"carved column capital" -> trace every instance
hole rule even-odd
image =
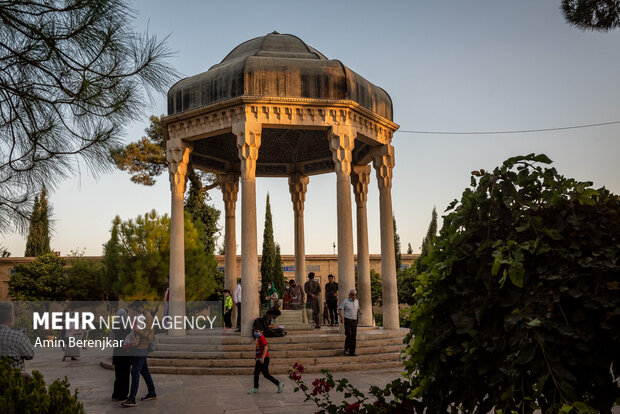
[[[352,167],[351,180],[355,196],[356,202],[358,206],[365,206],[367,201],[368,183],[369,185],[371,168],[370,165],[357,165]]]
[[[172,193],[179,192],[183,195],[185,193],[187,177],[187,173],[190,155],[193,148],[192,144],[179,139],[169,139],[166,143],[166,158],[169,169],[169,176]]]
[[[374,165],[379,186],[379,189],[391,189],[392,183],[393,168],[395,164],[394,155],[394,148],[391,144],[387,144],[374,148],[372,151]]]
[[[304,175],[298,174],[293,175],[289,176],[288,180],[291,197],[293,204],[295,214],[303,214],[304,208],[305,199],[305,195],[307,190],[307,185],[309,182],[309,177]]]
[[[236,136],[237,140],[236,141],[240,162],[241,177],[244,179],[254,179],[256,172],[256,162],[258,157],[258,153],[261,143],[261,123],[253,123],[245,122],[243,123],[233,125],[232,131]]]
[[[225,203],[225,212],[226,216],[234,215],[235,211],[238,194],[239,186],[239,174],[218,174],[217,178],[222,190],[224,205]]]
[[[332,152],[336,172],[338,176],[348,177],[351,173],[352,151],[354,147],[354,142],[356,134],[356,130],[349,126],[332,126],[332,127],[329,133],[329,145]]]

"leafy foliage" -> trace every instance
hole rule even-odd
[[[620,0],[562,0],[562,9],[566,19],[569,23],[581,29],[605,31],[614,29],[620,26]]]
[[[592,408],[607,413],[620,393],[610,373],[610,367],[620,367],[620,268],[618,264],[620,245],[620,200],[605,189],[593,189],[590,183],[580,182],[560,176],[554,168],[543,168],[538,163],[551,163],[545,155],[510,158],[492,172],[474,171],[471,188],[464,191],[461,201],[450,204],[435,250],[429,257],[430,272],[419,275],[411,323],[412,341],[407,349],[407,364],[412,383],[411,397],[421,399],[420,405],[434,413],[459,409],[464,412],[532,412],[539,407],[544,412],[587,412]]]
[[[190,170],[189,175],[189,180],[190,184],[188,193],[185,200],[185,209],[190,215],[196,227],[201,226],[200,231],[202,235],[202,241],[208,254],[214,254],[217,235],[219,234],[220,229],[218,226],[218,222],[220,215],[220,211],[214,207],[207,204],[208,195],[206,189],[203,185],[199,175],[194,170]]]
[[[144,136],[137,142],[131,143],[125,146],[118,146],[109,152],[114,163],[119,169],[130,173],[132,182],[150,186],[154,185],[156,181],[155,178],[167,169],[165,154],[164,142],[160,117],[152,115],[149,119],[151,124],[145,129],[146,136]]]
[[[41,194],[35,196],[32,213],[30,217],[29,233],[28,233],[25,253],[25,257],[35,257],[51,252],[50,244],[49,211],[46,188],[44,185],[40,193]]]
[[[167,215],[159,216],[154,210],[140,217],[122,222],[117,216],[114,221],[110,240],[105,247],[104,262],[106,266],[106,283],[114,288],[114,295],[127,299],[161,300],[166,288],[165,280],[169,273],[170,231],[170,220]],[[186,213],[184,223],[185,262],[186,272],[186,300],[190,301],[205,300],[215,291],[216,285],[217,264],[212,253],[207,253],[202,242],[203,236],[200,228],[195,226],[188,213]],[[108,266],[112,266],[117,273],[113,274]]]
[[[12,367],[6,358],[1,358],[0,363],[0,406],[0,411],[4,414],[20,414],[24,413],[35,414],[85,414],[82,403],[78,401],[78,390],[72,396],[66,376],[63,380],[56,379],[47,389],[41,372],[33,371],[31,377],[25,377],[20,370]]]
[[[460,201],[454,201],[448,208],[438,240],[427,261],[429,271],[418,275],[410,319],[411,332],[404,340],[408,345],[401,355],[406,368],[403,378],[396,379],[382,389],[373,386],[370,390],[374,402],[356,390],[349,391],[344,398],[355,397],[360,404],[351,409],[350,403],[332,404],[329,395],[314,400],[323,412],[404,413],[422,412],[443,413],[532,413],[540,409],[543,414],[610,413],[614,402],[620,401],[618,366],[620,362],[620,265],[620,198],[604,188],[594,189],[589,182],[580,182],[560,176],[555,169],[539,166],[551,162],[545,155],[529,155],[509,159],[491,173],[481,170],[472,172],[472,187],[465,190]],[[294,381],[302,380],[299,368],[293,367]],[[333,383],[329,374],[324,383],[333,388]]]
[[[382,303],[382,290],[381,275],[372,269],[370,270],[371,292],[371,298],[372,304],[381,305]]]
[[[14,271],[9,281],[9,295],[16,300],[27,301],[63,301],[67,299],[67,291],[69,287],[69,280],[66,275],[65,264],[66,266],[66,260],[53,254],[49,253],[38,257],[33,261],[15,266]]]
[[[164,61],[171,54],[164,43],[151,36],[134,32],[135,13],[124,0],[91,0],[87,1],[43,0],[24,1],[0,0],[0,100],[0,231],[10,228],[9,224],[16,224],[20,230],[25,229],[34,196],[33,191],[44,182],[51,187],[77,170],[82,161],[94,174],[105,170],[110,166],[108,152],[121,142],[123,127],[140,116],[145,100],[153,90],[163,94],[177,74]]]
[[[413,304],[415,289],[415,282],[418,274],[416,269],[415,262],[412,265],[405,269],[400,270],[397,274],[398,298],[399,303],[404,304]]]
[[[106,295],[107,291],[103,288],[103,264],[101,261],[84,258],[83,252],[75,251],[69,259],[69,266],[66,271],[68,282],[67,296],[69,300],[76,301],[99,301],[107,299]]]
[[[284,293],[284,277],[281,262],[281,257],[278,259],[279,251],[275,243],[273,233],[273,222],[270,204],[269,194],[267,194],[266,203],[265,221],[263,237],[263,245],[261,263],[261,301],[263,301],[267,295],[267,287],[268,283],[272,283],[274,287],[278,290],[280,297]],[[278,260],[280,264],[278,268]]]

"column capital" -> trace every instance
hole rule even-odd
[[[288,180],[289,186],[289,190],[291,194],[291,199],[293,203],[294,211],[297,214],[303,214],[304,208],[305,199],[305,195],[307,190],[307,185],[309,182],[309,177],[301,174],[296,174],[289,176]]]
[[[240,162],[241,178],[246,179],[254,179],[256,172],[256,160],[257,162],[259,148],[261,144],[261,136],[262,128],[260,123],[256,122],[243,122],[241,123],[233,124],[232,132],[236,137],[236,141]]]
[[[328,134],[329,140],[329,145],[332,152],[336,172],[338,176],[343,176],[347,177],[351,174],[352,151],[354,147],[354,142],[357,132],[354,127],[343,125],[333,125]]]
[[[223,200],[225,205],[225,212],[226,216],[232,215],[234,216],[238,194],[239,184],[239,174],[233,173],[228,173],[226,174],[217,174],[217,180],[221,187],[223,196]]]
[[[187,178],[187,173],[190,155],[193,148],[193,145],[180,139],[169,139],[166,143],[166,158],[169,169],[169,176],[172,193],[179,192],[184,195]]]
[[[373,161],[379,186],[379,189],[390,189],[392,185],[393,168],[395,164],[394,155],[394,147],[390,144],[386,144],[381,146],[377,147],[372,150]]]
[[[370,165],[356,165],[352,167],[351,180],[355,196],[357,206],[365,206],[367,199],[368,186],[370,179],[370,175],[371,169]]]

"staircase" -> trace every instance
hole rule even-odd
[[[345,371],[391,369],[397,369],[402,367],[399,357],[400,353],[405,347],[403,341],[408,329],[389,330],[373,327],[358,327],[356,356],[343,356],[345,335],[339,333],[337,328],[324,327],[319,330],[305,331],[290,331],[287,336],[279,338],[268,338],[270,358],[270,372],[274,374],[286,374],[295,362],[303,364],[305,372],[318,372],[322,369],[333,371]],[[254,365],[255,340],[231,332],[219,331],[203,332],[190,332],[184,337],[173,337],[165,335],[157,335],[157,350],[149,355],[149,369],[151,373],[195,375],[253,375]],[[101,365],[106,368],[114,369],[108,361],[102,361]]]

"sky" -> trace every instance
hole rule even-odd
[[[560,9],[560,0],[489,1],[365,1],[349,2],[319,1],[227,1],[134,1],[136,30],[167,38],[168,46],[177,53],[169,62],[185,77],[206,71],[241,42],[275,31],[296,35],[330,59],[336,59],[388,92],[393,100],[394,119],[402,131],[472,132],[555,128],[615,121],[620,120],[620,52],[620,30],[605,33],[583,32],[566,24]],[[559,173],[620,193],[620,124],[599,127],[523,134],[458,135],[394,133],[395,161],[392,195],[397,227],[404,253],[409,242],[417,253],[429,224],[434,205],[441,217],[447,205],[469,185],[471,170],[492,169],[511,156],[538,153],[548,154]],[[160,177],[152,188],[131,183],[127,174],[118,170],[94,178],[84,167],[79,174],[55,188],[49,198],[55,214],[51,248],[65,255],[77,250],[87,255],[102,255],[102,246],[110,237],[111,221],[118,214],[124,221],[154,209],[160,214],[170,213],[170,194],[167,174]],[[334,173],[310,177],[305,206],[306,253],[325,254],[333,252],[332,243],[336,241],[336,182]],[[286,178],[257,178],[257,212],[259,253],[261,249],[266,195],[270,194],[274,225],[274,235],[284,254],[294,253],[294,217]],[[376,178],[373,171],[368,196],[369,252],[380,253],[379,204]],[[166,114],[166,96],[158,96],[144,110],[144,121],[125,127],[127,143],[143,137],[149,114]],[[10,232],[0,235],[0,241],[15,257],[24,256],[25,235]],[[223,211],[221,191],[211,190],[211,204]],[[237,238],[240,242],[240,201],[237,205]],[[223,244],[223,231],[217,243]]]

